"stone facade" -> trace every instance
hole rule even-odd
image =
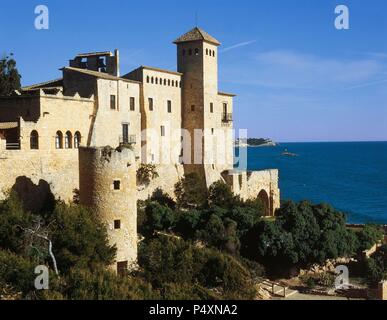
[[[234,192],[245,199],[260,197],[264,203],[266,216],[273,216],[279,205],[278,171],[247,172],[234,170],[233,118],[233,94],[218,92],[218,41],[199,28],[195,28],[173,42],[177,45],[177,72],[142,66],[120,77],[119,53],[101,52],[81,54],[70,60],[70,65],[61,69],[62,78],[23,88],[9,97],[0,97],[0,198],[4,197],[11,188],[24,196],[29,207],[36,209],[43,205],[44,193],[52,193],[53,197],[70,202],[78,191],[82,203],[91,207],[107,226],[110,240],[117,246],[117,271],[129,266],[136,260],[136,199],[147,199],[157,187],[174,196],[174,186],[186,174],[193,172],[198,173],[204,185],[208,187],[215,182],[221,180],[229,184]],[[158,177],[145,186],[136,185],[136,172],[141,164],[155,164]],[[113,148],[106,158],[106,146]]]

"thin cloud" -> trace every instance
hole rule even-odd
[[[222,53],[227,52],[234,49],[246,46],[252,44],[256,42],[256,40],[252,40],[250,41],[242,42],[229,47],[227,47],[221,50],[220,52]]]
[[[368,87],[375,86],[382,84],[387,83],[387,79],[380,79],[382,80],[378,80],[364,83],[352,86],[345,88],[345,90],[351,90],[355,89]]]

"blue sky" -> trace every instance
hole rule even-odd
[[[54,0],[44,1],[18,0],[10,1],[0,0],[0,53],[13,51],[23,78],[23,85],[61,77],[58,69],[67,64],[68,60],[80,52],[120,49],[121,57],[121,72],[127,72],[142,64],[163,68],[176,69],[175,47],[171,42],[195,25],[195,13],[198,12],[198,25],[222,42],[219,57],[219,78],[221,90],[239,94],[235,101],[235,127],[248,128],[250,137],[269,137],[279,141],[332,141],[387,140],[387,2],[383,0],[354,1],[346,0],[335,1],[327,0],[237,0],[178,1],[172,0],[156,1],[111,0],[107,1],[87,0]],[[34,8],[40,4],[47,5],[50,11],[50,29],[38,31],[34,27]],[[350,12],[350,30],[335,30],[335,7],[340,4],[348,5]]]

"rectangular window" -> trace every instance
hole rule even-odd
[[[161,136],[164,137],[165,137],[165,127],[163,126],[161,126]]]
[[[119,180],[115,180],[113,183],[114,190],[120,190],[121,185],[121,181]]]
[[[122,138],[120,142],[123,143],[128,143],[129,141],[129,124],[125,123],[123,124],[122,125]]]
[[[119,230],[117,229],[121,229],[121,220],[114,220],[114,229]]]
[[[130,111],[135,111],[135,99],[134,97],[130,97]]]
[[[167,102],[167,109],[168,113],[171,113],[172,111],[172,103],[169,99]]]
[[[228,110],[227,103],[223,103],[223,113],[226,114],[228,113]]]
[[[210,113],[213,113],[213,103],[210,103]]]
[[[113,110],[117,109],[116,108],[116,96],[114,95],[110,95],[110,108]]]
[[[149,110],[152,111],[153,111],[154,106],[153,105],[153,98],[148,98]]]
[[[117,262],[117,274],[121,276],[125,276],[127,274],[128,270],[128,261],[125,261],[121,262]]]

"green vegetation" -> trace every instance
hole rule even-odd
[[[244,201],[232,193],[228,186],[220,182],[214,184],[207,192],[196,175],[189,175],[176,188],[177,202],[161,190],[156,190],[151,198],[138,204],[138,229],[143,238],[139,245],[138,268],[124,276],[118,276],[107,269],[114,260],[116,249],[108,244],[105,226],[101,224],[89,210],[77,205],[67,205],[57,201],[55,207],[39,213],[26,212],[16,196],[12,193],[7,200],[0,202],[0,289],[0,296],[37,299],[253,299],[256,295],[255,282],[265,275],[265,268],[272,275],[279,275],[296,267],[307,267],[314,263],[322,263],[329,259],[345,256],[350,256],[370,247],[383,236],[376,226],[368,226],[359,233],[346,228],[344,215],[328,205],[313,205],[308,202],[295,203],[291,202],[284,203],[279,211],[277,219],[270,220],[260,217],[263,210],[259,199]],[[374,283],[386,277],[386,265],[387,247],[380,251],[370,259],[365,267],[370,283]],[[42,264],[51,267],[50,290],[37,292],[33,287],[35,276],[34,267]],[[310,286],[331,284],[332,276],[327,274],[314,279],[304,278],[305,283]],[[60,276],[55,275],[53,261],[48,251],[48,240],[51,240]]]
[[[10,56],[5,56],[2,58],[0,58],[0,96],[6,96],[11,94],[15,90],[20,89],[21,83],[20,84],[21,76],[16,67],[16,62],[13,58],[13,54],[11,52]]]
[[[159,177],[159,176],[156,170],[156,166],[152,164],[141,164],[140,168],[137,171],[137,181],[138,185],[149,185],[151,181]]]

